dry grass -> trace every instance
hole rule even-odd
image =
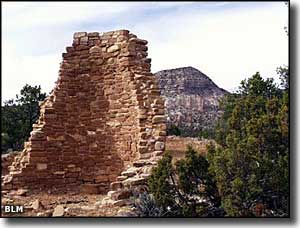
[[[166,142],[166,151],[170,152],[173,158],[173,162],[175,162],[180,159],[184,158],[186,152],[189,145],[193,147],[194,150],[201,154],[206,155],[207,151],[206,145],[207,146],[210,142],[210,140],[202,140],[195,138],[186,137],[172,136],[168,136]]]

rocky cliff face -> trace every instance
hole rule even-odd
[[[186,135],[194,136],[198,135],[199,131],[206,129],[211,129],[215,124],[218,118],[222,112],[219,107],[219,99],[224,96],[228,92],[220,88],[207,76],[198,70],[192,67],[184,67],[173,69],[160,71],[155,74],[158,80],[162,95],[164,96],[166,101],[165,105],[166,107],[167,121],[169,126],[172,124],[177,126],[184,131]]]

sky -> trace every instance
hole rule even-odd
[[[207,75],[220,87],[231,92],[238,88],[240,81],[258,72],[265,78],[272,77],[279,83],[275,68],[288,64],[288,37],[283,28],[288,25],[288,7],[282,2],[2,2],[2,93],[1,98],[2,102],[15,97],[26,83],[32,85],[41,85],[43,91],[48,93],[53,89],[58,78],[59,67],[65,47],[71,46],[74,32],[82,31],[91,32],[103,32],[121,29],[128,29],[140,38],[148,40],[148,55],[152,60],[151,73],[166,69],[188,66],[194,67]]]

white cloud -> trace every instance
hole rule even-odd
[[[288,65],[288,38],[283,29],[288,20],[287,7],[275,4],[265,8],[238,9],[219,12],[202,15],[194,11],[189,13],[181,12],[171,15],[166,15],[153,21],[138,24],[135,29],[147,39],[149,40],[149,53],[152,60],[152,68],[153,72],[160,70],[190,65],[195,67],[205,73],[215,81],[219,86],[231,91],[238,86],[241,80],[252,75],[258,70],[264,77],[273,77],[277,66],[284,64]],[[159,32],[154,33],[149,29],[155,27],[159,28]]]
[[[72,23],[89,21],[96,18],[97,20],[106,19],[106,20],[116,15],[130,13],[134,11],[136,12],[144,10],[145,8],[150,9],[154,9],[178,6],[183,6],[194,2],[149,2],[145,3],[137,2],[80,2],[73,3],[65,2],[25,2],[21,3],[17,2],[3,2],[3,12],[4,26],[11,27],[17,27],[22,26],[25,28],[30,28],[38,26],[45,26],[69,24]]]
[[[39,26],[46,26],[57,25],[67,23],[73,23],[87,21],[97,16],[104,17],[127,10],[129,5],[121,4],[115,5],[115,7],[110,7],[111,3],[104,3],[83,2],[79,2],[75,4],[71,4],[66,2],[50,2],[24,3],[20,7],[18,2],[12,3],[7,2],[3,7],[4,11],[4,25],[8,27],[14,27],[22,25],[23,27],[28,28]]]
[[[131,2],[124,3],[100,2],[76,2],[71,3],[61,2],[41,2],[37,3],[5,2],[1,4],[3,9],[2,22],[3,27],[2,48],[3,53],[2,86],[2,101],[14,97],[26,83],[34,85],[41,84],[44,91],[50,92],[58,76],[59,64],[64,47],[71,44],[74,28],[78,31],[87,31],[91,28],[97,28],[101,30],[126,28],[140,37],[149,41],[149,56],[152,60],[152,72],[165,69],[186,66],[194,66],[207,75],[221,87],[230,90],[238,86],[240,81],[258,71],[267,76],[274,76],[276,67],[288,63],[288,38],[282,28],[288,24],[287,7],[282,3],[254,3],[243,7],[243,3],[230,3],[224,2],[216,3],[168,2],[155,3]]]

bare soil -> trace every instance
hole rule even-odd
[[[106,195],[91,195],[75,193],[54,194],[40,193],[36,193],[28,194],[28,192],[25,196],[11,195],[2,195],[1,203],[2,206],[9,205],[14,205],[23,206],[23,213],[6,213],[2,207],[1,210],[2,217],[52,217],[54,210],[58,205],[62,205],[64,208],[64,214],[61,216],[68,217],[112,217],[117,215],[121,212],[126,210],[127,208],[114,207],[110,206],[99,206],[95,205],[96,201],[99,204]],[[39,207],[36,209],[33,208],[33,204],[37,199],[39,202]]]
[[[58,190],[45,192],[46,191],[28,191],[23,194],[16,193],[12,194],[7,192],[2,194],[1,201],[2,208],[1,209],[1,215],[4,217],[52,217],[56,207],[60,205],[64,208],[62,217],[103,217],[126,216],[130,216],[131,209],[127,207],[109,206],[105,206],[101,205],[101,202],[106,195],[81,193],[75,188],[62,191]],[[173,158],[173,163],[180,159],[184,158],[188,145],[191,145],[195,150],[204,155],[207,153],[206,146],[211,142],[208,140],[200,140],[196,138],[188,138],[173,136],[168,136],[166,143],[166,151],[169,151]],[[5,213],[3,206],[6,206],[11,205],[23,206],[23,213]],[[38,204],[38,208],[33,207]]]

